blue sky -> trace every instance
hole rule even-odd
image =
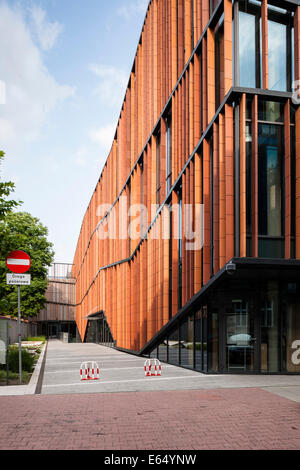
[[[149,0],[72,0],[6,1],[0,0],[0,82],[6,100],[0,99],[0,149],[5,151],[6,158],[1,170],[1,178],[14,181],[16,185],[14,197],[24,201],[20,210],[27,211],[41,220],[49,228],[49,240],[55,245],[55,262],[72,262],[83,216],[110,149]]]

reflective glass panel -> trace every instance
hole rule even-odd
[[[287,38],[286,25],[275,22],[268,20],[268,56],[269,78],[269,89],[273,90],[286,91],[287,89],[287,59],[286,54],[287,46],[286,42]]]
[[[194,355],[194,317],[192,316],[187,318],[187,320],[183,322],[180,328],[180,331],[181,365],[188,368],[193,368],[194,364],[194,359],[193,361]]]
[[[258,167],[259,181],[259,235],[278,236],[282,236],[282,144],[282,138],[283,130],[281,126],[270,125],[266,124],[259,124],[258,129],[259,136],[258,137],[259,169]]]
[[[277,372],[279,369],[279,321],[278,286],[276,282],[266,285],[265,293],[261,303],[260,315],[261,319],[261,372]]]
[[[169,336],[168,341],[168,362],[172,364],[178,365],[179,363],[179,330],[177,329]]]
[[[202,323],[201,310],[200,310],[196,312],[195,317],[195,369],[198,370],[202,370],[203,366],[202,365]]]
[[[239,85],[244,87],[255,88],[256,84],[256,74],[255,45],[256,44],[255,37],[255,16],[243,12],[239,12]]]

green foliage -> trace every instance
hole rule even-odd
[[[21,204],[20,200],[19,202],[18,202],[14,200],[7,200],[7,198],[10,194],[10,193],[14,191],[15,187],[14,183],[10,182],[2,182],[0,179],[0,220],[3,220],[5,216],[15,208]],[[0,150],[0,165],[3,160],[4,158],[4,152]]]
[[[9,349],[8,358],[9,370],[16,373],[19,372],[19,351],[18,347],[13,347]],[[22,349],[22,370],[31,373],[34,365],[35,360],[34,356],[24,349]]]
[[[31,275],[31,286],[22,286],[21,293],[21,315],[24,317],[34,317],[44,308],[45,302],[45,293],[48,284],[47,277],[47,269],[53,261],[54,255],[52,244],[47,240],[48,230],[39,220],[28,213],[24,212],[20,212],[14,213],[12,212],[7,214],[4,220],[0,220],[0,313],[6,315],[17,316],[17,290],[15,286],[10,286],[6,285],[6,278],[7,268],[5,262],[6,256],[12,251],[17,249],[25,251],[31,257],[31,267],[29,271]]]
[[[10,385],[11,384],[15,384],[19,385],[19,374],[14,372],[9,371],[8,380]],[[29,383],[32,374],[24,371],[22,373],[22,382],[24,385]],[[0,385],[6,385],[6,371],[3,367],[0,370]]]
[[[46,337],[44,336],[40,336],[36,337],[28,337],[26,340],[26,341],[31,342],[41,342],[45,343],[46,341]]]

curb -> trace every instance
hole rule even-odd
[[[44,345],[42,350],[35,368],[29,383],[26,388],[25,395],[32,395],[36,394],[36,391],[40,376],[43,370],[42,366],[43,366],[44,357],[46,352],[48,342],[47,341]]]

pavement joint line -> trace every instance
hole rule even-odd
[[[55,384],[43,385],[43,389],[46,388],[52,388],[67,387],[79,385],[86,385],[86,383],[95,384],[93,385],[109,384],[122,383],[148,381],[150,384],[151,380],[147,377],[143,377],[145,378],[137,379],[118,380],[114,381],[104,381],[100,379],[101,380],[93,381],[86,381],[82,382],[80,381],[75,383],[63,384]],[[185,376],[169,377],[165,377],[157,376],[157,380],[161,381],[164,380],[174,380],[192,378],[202,378],[202,376],[192,375],[194,376]],[[250,388],[247,385],[246,388]],[[153,379],[152,377],[152,382],[154,382]]]
[[[62,365],[71,364],[75,364],[85,362],[94,362],[98,360],[100,362],[104,362],[101,358],[100,360],[96,358],[94,359],[80,359],[77,361],[59,362],[55,360],[51,359],[50,361],[48,358],[47,363],[48,365],[55,364]],[[128,360],[121,360],[124,362],[132,362],[135,360],[130,359]],[[113,362],[115,361],[109,360],[105,362]],[[141,361],[141,363],[144,363],[144,361]],[[174,367],[176,367],[175,365]]]
[[[111,368],[99,368],[100,372],[103,371],[119,371],[126,370],[137,369],[141,370],[142,368],[139,366],[135,366],[137,367],[127,367],[117,368],[119,367]],[[71,370],[57,370],[45,372],[44,375],[51,375],[59,373],[73,373],[77,371],[77,369],[73,369]],[[173,366],[164,366],[164,370],[166,368],[170,368]]]

